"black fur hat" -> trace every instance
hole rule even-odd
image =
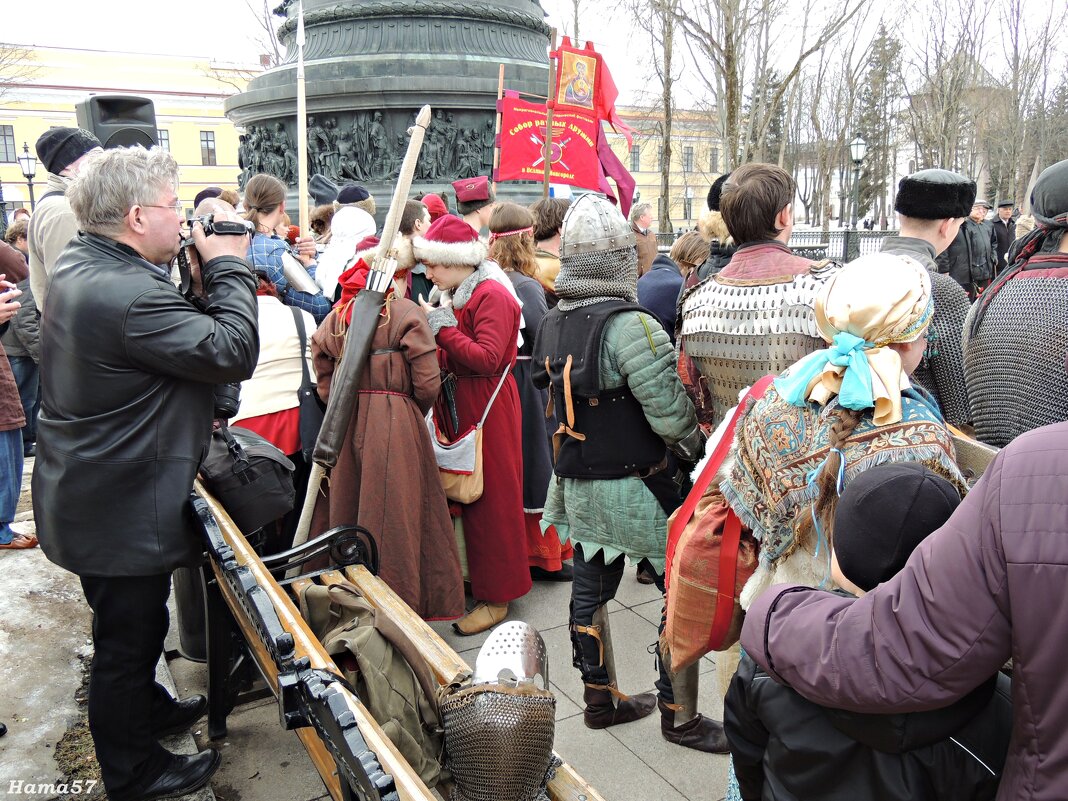
[[[721,197],[723,186],[729,178],[730,173],[725,173],[716,179],[711,186],[707,196],[707,204],[710,211],[719,211]]]
[[[966,217],[970,214],[976,195],[976,183],[961,175],[944,169],[926,169],[905,177],[899,183],[895,209],[901,215],[918,219],[936,220],[940,219]]]

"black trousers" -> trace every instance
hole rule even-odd
[[[158,778],[170,764],[171,754],[160,746],[153,734],[152,719],[163,716],[174,701],[163,687],[155,682],[155,668],[162,654],[169,621],[167,602],[170,590],[170,574],[141,577],[81,577],[83,592],[94,614],[92,631],[95,651],[89,686],[88,708],[89,724],[105,788],[111,801],[124,801],[138,797],[140,791]]]
[[[603,551],[599,551],[587,561],[580,545],[576,544],[574,550],[572,594],[570,606],[571,637],[573,648],[573,666],[578,668],[585,684],[606,685],[611,680],[601,659],[599,643],[593,636],[576,632],[574,626],[590,626],[594,615],[600,607],[615,597],[625,570],[625,556],[620,556],[606,564]],[[658,639],[653,648],[658,676],[655,686],[662,699],[667,703],[674,703],[671,680],[661,660]],[[656,587],[664,593],[664,576],[656,573]],[[666,624],[663,608],[658,633],[662,633]]]

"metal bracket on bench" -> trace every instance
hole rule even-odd
[[[311,578],[326,572],[356,565],[365,565],[372,574],[377,575],[379,567],[379,553],[376,541],[369,531],[359,526],[338,526],[298,546],[285,551],[263,557],[262,562],[282,587],[298,579]],[[327,557],[329,562],[327,567],[306,572],[290,578],[284,578],[291,568],[298,568],[318,557]]]

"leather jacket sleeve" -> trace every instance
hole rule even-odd
[[[208,299],[204,312],[199,311],[178,293],[165,286],[138,295],[127,308],[124,332],[127,355],[136,366],[148,372],[183,378],[193,377],[206,383],[221,383],[245,380],[251,376],[258,358],[259,345],[254,276],[244,261],[233,257],[218,257],[203,266],[203,282]]]

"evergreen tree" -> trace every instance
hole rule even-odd
[[[900,63],[901,43],[881,24],[873,42],[861,98],[858,128],[867,143],[867,154],[861,174],[859,219],[863,219],[870,212],[874,214],[877,226],[888,216],[887,189],[894,172],[894,134],[898,112],[898,105],[901,94]]]

